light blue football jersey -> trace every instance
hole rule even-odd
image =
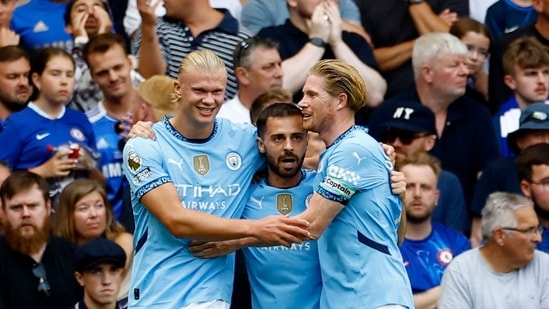
[[[358,309],[373,308],[390,304],[401,305],[410,308],[414,307],[410,284],[397,243],[397,234],[402,208],[399,197],[391,193],[390,182],[390,173],[392,165],[379,143],[367,134],[365,128],[353,126],[339,137],[321,155],[318,171],[318,185],[314,190],[325,198],[342,203],[345,207],[327,227],[318,241],[319,254],[323,283],[323,288],[320,308],[354,308]]]
[[[230,303],[232,290],[234,266],[234,254],[210,259],[195,258],[188,250],[190,239],[176,238],[154,217],[140,201],[142,196],[160,185],[171,183],[177,188],[181,199],[181,206],[187,208],[227,218],[241,218],[247,196],[247,192],[255,171],[262,166],[263,160],[256,148],[256,129],[248,124],[236,124],[224,119],[216,119],[213,133],[209,138],[202,140],[188,140],[173,129],[168,117],[152,126],[157,140],[137,138],[130,139],[125,146],[123,156],[124,160],[123,169],[130,184],[135,222],[134,244],[135,248],[128,305],[133,308],[180,308],[193,303],[222,300]]]
[[[270,309],[293,308],[308,309],[318,309],[319,305],[322,286],[317,245],[316,241],[306,241],[301,244],[292,244],[291,249],[283,246],[259,247],[243,248],[252,292],[252,302],[253,308]],[[313,193],[313,189],[316,173],[302,170],[303,178],[297,186],[290,188],[278,188],[270,186],[265,179],[250,188],[251,192],[242,217],[248,219],[259,219],[273,215],[285,215],[294,216],[304,211]]]

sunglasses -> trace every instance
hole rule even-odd
[[[39,279],[39,283],[37,289],[39,292],[43,292],[48,298],[51,294],[50,293],[50,286],[47,280],[46,276],[46,272],[44,267],[42,263],[37,263],[32,269],[33,275],[37,278]]]
[[[392,144],[396,141],[397,137],[401,143],[401,144],[406,145],[406,146],[411,144],[414,140],[419,138],[428,136],[433,134],[425,133],[418,133],[410,131],[398,129],[390,129],[384,133],[384,139],[385,143]]]

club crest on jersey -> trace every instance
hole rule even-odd
[[[135,172],[141,167],[141,159],[134,151],[130,151],[128,154],[127,162],[130,169]]]
[[[437,259],[441,265],[445,266],[449,264],[452,260],[453,258],[453,254],[451,250],[447,249],[442,249],[444,250],[440,250],[437,254]]]
[[[282,215],[286,215],[292,211],[293,207],[293,202],[292,195],[287,193],[282,193],[284,194],[278,194],[276,199],[277,203],[277,209]]]
[[[207,174],[209,172],[210,166],[209,160],[207,155],[198,155],[193,157],[193,165],[194,169],[199,175],[203,176]]]
[[[81,130],[77,128],[72,128],[70,131],[70,135],[76,140],[80,142],[82,142],[85,140],[85,136]]]
[[[306,208],[308,208],[311,200],[313,196],[312,192],[311,194],[308,195],[305,200],[305,204]]]
[[[229,169],[234,171],[239,170],[242,164],[242,159],[240,155],[238,153],[234,152],[231,152],[227,154],[226,159],[226,164]]]

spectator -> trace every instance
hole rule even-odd
[[[193,257],[188,248],[191,239],[209,241],[235,239],[249,236],[257,238],[260,243],[269,245],[276,244],[289,245],[311,236],[304,228],[307,224],[303,219],[282,217],[270,217],[260,220],[229,220],[241,217],[247,189],[255,172],[262,164],[262,159],[256,151],[255,131],[251,125],[233,123],[225,119],[215,117],[223,101],[227,78],[227,72],[223,61],[211,51],[201,50],[190,53],[181,63],[178,83],[174,87],[180,103],[178,113],[172,118],[167,118],[153,126],[156,140],[138,138],[129,140],[124,149],[124,170],[132,191],[132,204],[136,223],[135,232],[136,244],[129,301],[130,306],[150,307],[155,306],[179,308],[200,304],[214,308],[228,308],[231,296],[233,273],[233,255],[204,260]],[[241,154],[247,154],[246,159],[241,158]]]
[[[259,96],[269,90],[282,87],[283,79],[283,72],[281,66],[281,59],[277,49],[277,44],[270,40],[257,37],[253,37],[242,41],[236,47],[233,53],[233,63],[235,70],[235,75],[238,82],[239,88],[237,95],[223,104],[219,112],[218,117],[222,117],[230,119],[236,122],[242,122],[251,123],[250,114],[250,109],[254,100]]]
[[[383,125],[383,115],[390,113],[402,102],[420,102],[431,109],[435,115],[435,126],[438,138],[437,142],[430,153],[440,160],[443,168],[455,174],[460,181],[464,194],[466,205],[470,205],[474,187],[479,173],[489,161],[498,157],[497,141],[488,110],[478,102],[464,95],[467,82],[467,75],[468,71],[466,61],[469,52],[464,43],[454,36],[447,33],[431,33],[422,36],[416,40],[412,57],[416,82],[415,89],[401,94],[382,103],[372,114],[367,124],[370,128],[370,134],[379,139]]]
[[[482,172],[476,185],[473,199],[471,209],[473,217],[472,223],[471,242],[474,248],[479,246],[482,238],[481,225],[481,213],[484,206],[489,195],[494,192],[500,191],[520,194],[521,190],[515,166],[514,159],[509,157],[500,157],[490,162]],[[525,149],[533,145],[543,143],[549,143],[549,105],[542,103],[535,103],[525,108],[521,113],[519,127],[516,131],[509,133],[507,141],[510,149],[517,155]]]
[[[522,196],[509,193],[498,192],[491,194],[483,210],[482,231],[486,244],[480,248],[472,249],[456,257],[447,268],[442,279],[439,304],[438,308],[442,309],[457,308],[549,308],[549,255],[536,250],[536,246],[541,240],[539,223],[531,200]]]
[[[338,59],[348,62],[358,69],[366,83],[368,90],[366,100],[369,106],[377,106],[383,99],[386,88],[386,83],[377,71],[377,65],[370,46],[366,40],[358,34],[343,30],[339,9],[334,1],[316,1],[304,0],[292,1],[288,0],[289,17],[283,25],[265,28],[260,31],[257,36],[269,38],[279,43],[279,50],[282,61],[282,68],[284,72],[284,78],[283,87],[294,93],[294,101],[298,102],[301,96],[301,90],[306,78],[308,68],[320,59]]]
[[[70,52],[74,46],[74,42],[72,37],[69,33],[65,32],[65,25],[63,17],[67,7],[69,0],[62,0],[58,1],[50,0],[30,0],[17,6],[13,12],[13,16],[11,20],[10,27],[16,34],[20,36],[20,43],[28,52],[33,54],[46,47],[56,47],[64,50]]]
[[[5,236],[0,239],[0,257],[2,261],[0,265],[0,308],[38,308],[51,309],[67,308],[81,297],[82,293],[73,275],[74,266],[73,257],[75,246],[71,242],[55,236],[50,236],[50,222],[51,204],[47,182],[39,175],[26,171],[17,171],[8,177],[0,187],[0,191],[5,217]]]
[[[514,155],[508,146],[506,138],[508,134],[518,129],[519,125],[520,111],[534,103],[545,102],[549,94],[549,47],[543,45],[533,38],[524,37],[518,39],[509,45],[503,57],[503,65],[505,74],[504,79],[505,84],[513,91],[509,98],[499,109],[493,120],[499,140],[500,148],[502,155],[513,157]]]
[[[414,297],[415,308],[419,309],[428,308],[436,308],[438,303],[442,274],[454,257],[469,249],[470,245],[468,239],[461,233],[440,223],[432,222],[433,211],[441,205],[437,188],[437,179],[441,172],[439,160],[425,153],[418,153],[406,158],[398,164],[398,169],[406,175],[407,188],[404,203],[407,221],[406,236],[400,248],[404,262],[411,284]]]
[[[13,13],[17,4],[18,0],[8,0],[0,3],[0,47],[9,46],[15,46],[19,45],[20,37],[17,33],[10,29],[10,23],[13,17]]]
[[[132,68],[131,61],[126,53],[125,42],[121,36],[111,33],[95,35],[83,49],[83,58],[87,62],[93,81],[99,88],[103,98],[97,105],[86,114],[93,127],[97,142],[95,146],[101,154],[100,169],[106,181],[108,196],[117,220],[121,218],[123,195],[124,189],[128,184],[122,172],[122,149],[119,145],[124,142],[120,132],[119,124],[131,118],[142,103],[136,91],[133,87],[131,75]]]
[[[137,0],[137,4],[142,20],[141,27],[138,31],[133,41],[134,45],[134,50],[139,59],[139,72],[146,78],[158,74],[165,74],[176,79],[178,75],[178,69],[181,62],[189,53],[195,50],[206,49],[213,51],[224,61],[228,72],[228,81],[225,100],[233,98],[237,91],[237,84],[231,55],[237,44],[244,39],[249,37],[248,32],[240,26],[237,20],[226,11],[213,9],[208,2],[201,0],[182,1],[176,0],[167,0],[163,2],[166,9],[166,15],[158,20],[154,13],[154,3],[147,0]]]
[[[380,141],[394,147],[396,155],[396,159],[397,163],[402,161],[411,156],[431,151],[435,145],[437,139],[434,113],[427,107],[417,102],[400,102],[392,109],[387,109],[383,115],[377,115],[379,122],[384,124]],[[432,220],[459,231],[466,232],[469,228],[468,213],[459,179],[452,173],[442,169],[437,181],[437,188],[439,192],[438,202],[439,202],[432,215]]]
[[[248,0],[242,9],[242,24],[250,31],[254,34],[267,27],[283,25],[289,17],[289,12],[286,0]],[[339,6],[341,13],[342,23],[342,27],[345,31],[356,32],[369,40],[369,36],[364,30],[360,24],[360,14],[356,5],[352,0],[335,1]]]
[[[108,12],[108,8],[107,3],[101,0],[70,0],[64,16],[67,32],[73,36],[75,41],[75,45],[72,51],[73,58],[75,59],[76,67],[75,77],[76,81],[76,88],[69,106],[77,110],[86,112],[94,108],[97,104],[103,100],[103,93],[100,88],[92,79],[91,73],[86,61],[83,57],[83,49],[90,39],[98,35],[108,33],[112,33],[113,22]],[[131,70],[131,82],[135,88],[143,81],[143,77],[139,75],[136,71]],[[122,46],[127,50],[125,41]],[[131,63],[132,68],[134,63]]]
[[[517,172],[522,194],[527,197],[532,199],[536,213],[540,222],[542,238],[538,244],[537,249],[544,252],[549,253],[549,205],[547,196],[549,191],[549,144],[545,143],[540,143],[527,148],[518,155],[515,161]]]
[[[499,108],[511,95],[511,90],[504,84],[504,71],[502,61],[504,53],[509,45],[518,38],[523,37],[533,37],[545,46],[549,46],[549,2],[546,0],[532,0],[533,7],[538,14],[538,18],[534,24],[520,28],[510,33],[503,35],[499,40],[492,42],[489,72],[489,99],[490,109],[494,114]]]
[[[0,132],[7,117],[13,113],[21,110],[26,107],[28,101],[32,90],[29,84],[30,60],[24,50],[19,47],[13,46],[8,46],[4,47],[0,47]]]
[[[532,5],[532,0],[498,0],[489,7],[487,11],[484,23],[486,24],[494,41],[498,39],[505,34],[512,32],[520,28],[532,25],[536,22],[537,17],[537,13]]]
[[[132,38],[141,25],[141,17],[137,8],[137,0],[128,0],[126,9],[123,21],[124,28],[127,34]],[[223,9],[227,9],[231,14],[235,18],[240,21],[240,13],[242,9],[242,5],[240,0],[209,0],[210,5],[214,8]],[[166,14],[166,10],[161,1],[154,1],[156,2],[151,2],[151,6],[154,6],[154,13],[157,17],[161,17]]]
[[[127,299],[129,287],[131,267],[133,259],[133,238],[131,234],[126,232],[123,226],[117,222],[110,204],[104,187],[102,184],[90,179],[79,179],[66,186],[60,195],[53,228],[53,234],[57,236],[71,241],[81,246],[98,237],[103,237],[113,241],[123,248],[128,258],[122,273],[123,278],[117,298],[127,303]]]
[[[6,160],[14,170],[21,170],[28,169],[48,179],[54,197],[61,189],[77,177],[94,177],[98,179],[102,179],[101,173],[97,169],[94,155],[96,142],[92,127],[83,113],[65,107],[72,94],[74,83],[74,62],[70,54],[59,48],[47,48],[42,50],[36,55],[32,68],[32,81],[35,88],[32,100],[25,109],[8,117],[0,134],[0,143],[4,145],[0,155],[0,160]]]
[[[484,68],[489,55],[490,39],[490,34],[484,24],[468,17],[462,17],[451,26],[449,32],[460,39],[468,47],[469,53],[466,59],[466,63],[468,70],[468,84],[466,90],[466,95],[470,96],[474,99],[488,106],[488,76]]]
[[[356,0],[362,19],[362,24],[371,37],[375,56],[383,76],[387,82],[387,99],[406,91],[414,86],[414,74],[411,61],[414,42],[418,37],[427,33],[438,32],[447,32],[451,25],[460,17],[467,16],[469,12],[466,1],[458,0],[388,0],[384,1]]]
[[[76,250],[75,255],[75,277],[78,282],[84,289],[84,298],[73,307],[79,309],[92,308],[107,308],[122,309],[128,307],[116,301],[116,296],[121,284],[127,255],[125,253],[120,246],[113,242],[104,238],[98,238],[83,245]]]

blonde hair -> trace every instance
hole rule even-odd
[[[77,238],[74,221],[74,214],[77,202],[85,196],[93,192],[98,192],[101,196],[105,205],[106,213],[106,228],[102,235],[109,240],[114,240],[120,233],[125,232],[124,227],[115,220],[114,214],[110,203],[107,197],[106,191],[102,184],[97,181],[89,179],[77,179],[63,189],[59,197],[59,202],[56,208],[56,212],[54,220],[53,234],[60,237],[70,240],[76,243]]]
[[[318,62],[311,67],[308,74],[319,76],[324,78],[324,90],[335,97],[342,93],[346,94],[348,98],[347,104],[353,111],[357,111],[366,104],[366,96],[367,92],[365,83],[362,77],[356,68],[349,64],[337,59],[326,59]]]
[[[222,72],[227,75],[226,67],[224,63],[219,56],[217,56],[214,52],[207,50],[197,50],[188,54],[182,61],[179,67],[179,74],[186,73],[192,71],[201,71],[218,72]]]

